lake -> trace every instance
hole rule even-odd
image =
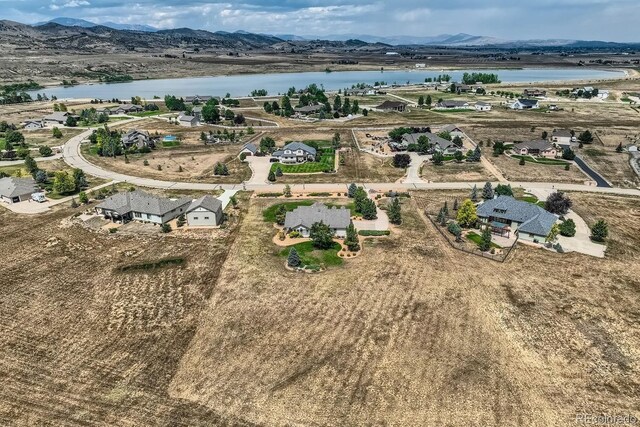
[[[499,69],[435,71],[431,70],[372,71],[310,72],[259,74],[249,74],[226,76],[141,80],[123,83],[95,84],[86,84],[69,87],[53,87],[29,93],[45,93],[49,96],[55,95],[60,99],[77,98],[128,99],[136,95],[148,100],[155,96],[164,97],[167,93],[181,97],[191,95],[202,95],[225,96],[228,92],[234,97],[248,96],[255,89],[267,89],[269,96],[284,93],[292,86],[301,89],[312,83],[323,85],[326,90],[335,90],[348,88],[357,83],[371,84],[382,81],[391,84],[421,83],[428,77],[434,78],[445,73],[451,75],[454,81],[460,81],[464,72],[481,72],[498,74],[501,81],[507,83],[541,83],[551,81],[591,80],[621,78],[625,76],[624,72],[616,70],[599,70],[580,67],[581,68],[541,69],[528,68],[522,69]]]

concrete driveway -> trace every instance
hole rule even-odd
[[[576,252],[601,258],[605,258],[606,245],[592,242],[590,238],[590,229],[583,219],[573,211],[569,211],[565,216],[566,219],[572,219],[576,225],[576,233],[574,237],[569,237],[559,236],[558,241],[566,253],[567,252]]]
[[[426,182],[420,177],[420,169],[424,161],[430,158],[429,156],[422,156],[414,152],[410,152],[409,155],[411,159],[411,163],[407,169],[407,174],[401,181],[402,183],[411,184],[422,183]]]
[[[373,220],[357,220],[353,221],[355,228],[359,230],[368,230],[383,231],[389,229],[389,221],[388,216],[384,210],[377,208],[377,219]],[[376,195],[370,192],[369,198],[375,201],[374,196]]]
[[[246,158],[252,171],[252,176],[247,182],[247,184],[263,184],[268,182],[268,176],[272,163],[269,161],[270,157],[266,156],[250,156]]]

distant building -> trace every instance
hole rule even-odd
[[[150,147],[154,146],[153,141],[147,131],[141,131],[134,129],[122,135],[121,140],[124,148],[130,148],[134,146],[139,149],[145,147]]]
[[[388,112],[389,111],[402,112],[406,111],[407,103],[399,101],[392,101],[389,100],[385,101],[381,104],[374,108],[377,110]]]
[[[68,112],[54,112],[51,114],[43,117],[43,121],[42,119],[43,124],[47,125],[54,124],[64,125],[66,122],[68,117],[72,114]]]
[[[425,132],[423,133],[412,133],[403,135],[402,143],[394,145],[396,149],[407,149],[409,145],[417,145],[420,137],[424,136],[428,138],[429,142],[433,147],[433,150],[441,153],[444,155],[453,155],[456,151],[461,151],[461,147],[459,147],[452,142],[437,135],[432,133]]]
[[[195,95],[193,96],[186,96],[184,100],[188,103],[205,103],[210,100],[214,98],[213,96],[205,96]],[[220,99],[216,96],[215,99]]]
[[[422,69],[422,68],[426,68],[426,64],[424,63],[417,63],[416,65],[415,63],[415,68]]]
[[[538,109],[540,108],[538,100],[532,99],[516,99],[513,103],[509,105],[509,108],[516,110],[534,109]]]
[[[187,115],[184,113],[180,113],[177,120],[178,120],[178,124],[181,126],[190,127],[194,127],[198,125],[199,124],[199,120],[195,116],[191,115]]]
[[[492,105],[488,103],[484,102],[476,102],[475,107],[476,111],[484,112],[493,110],[492,109]]]
[[[32,119],[34,120],[26,120],[24,123],[23,129],[28,130],[36,130],[41,129],[44,127],[43,122],[42,120]]]
[[[569,145],[572,141],[573,136],[570,130],[564,129],[557,129],[552,132],[551,139],[554,143],[561,145]]]
[[[442,126],[440,130],[443,131],[448,132],[452,137],[456,137],[457,136],[461,138],[464,138],[464,133],[458,126],[451,124],[443,126]]]
[[[142,106],[134,104],[122,104],[112,110],[113,114],[123,114],[136,113],[144,111],[144,109]]]
[[[202,120],[202,108],[204,108],[200,106],[196,106],[192,108],[191,116],[192,115],[197,118],[198,121]]]
[[[472,108],[469,103],[465,101],[453,100],[445,100],[441,102],[440,102],[435,105],[434,109],[468,109]]]
[[[316,105],[309,105],[305,106],[297,107],[294,108],[294,112],[298,115],[303,116],[307,116],[307,115],[319,113],[323,108],[325,106],[318,104]]]
[[[523,94],[527,97],[546,97],[546,90],[545,90],[534,88],[530,89],[524,89]]]
[[[117,193],[105,199],[95,207],[96,213],[103,216],[108,220],[126,222],[133,220],[152,223],[160,225],[172,220],[182,214],[186,213],[186,210],[193,200],[189,198],[174,199],[162,198],[138,190],[131,192],[125,192]]]
[[[255,144],[251,143],[246,143],[242,148],[239,153],[239,155],[245,153],[247,157],[248,156],[252,156],[256,155],[258,151],[258,147]]]

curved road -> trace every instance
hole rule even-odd
[[[89,136],[94,129],[88,130],[70,139],[63,147],[63,158],[66,163],[75,168],[79,168],[90,174],[104,179],[128,183],[138,186],[163,189],[196,190],[208,191],[219,190],[238,190],[242,189],[275,192],[281,192],[284,188],[284,184],[277,184],[254,182],[250,181],[243,183],[231,184],[197,183],[158,180],[127,175],[107,170],[91,163],[83,157],[80,151],[81,142]],[[591,186],[587,185],[537,182],[510,182],[514,188],[560,190],[640,196],[640,190]],[[401,190],[456,189],[471,189],[474,184],[481,188],[485,182],[453,182],[429,183],[422,182],[388,183],[356,183],[366,188],[378,191]],[[347,191],[348,183],[321,183],[317,184],[290,184],[292,190],[322,192],[322,191],[341,192]]]

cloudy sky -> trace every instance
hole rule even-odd
[[[87,19],[94,22],[142,23],[161,28],[187,27],[200,29],[233,31],[240,30],[278,34],[318,35],[335,34],[356,34],[430,36],[446,33],[450,34],[465,33],[511,39],[559,38],[620,41],[640,41],[640,0],[482,0],[398,0],[392,1],[358,0],[245,0],[238,1],[157,0],[0,0],[0,19],[7,19],[28,23],[33,23],[61,16]]]

